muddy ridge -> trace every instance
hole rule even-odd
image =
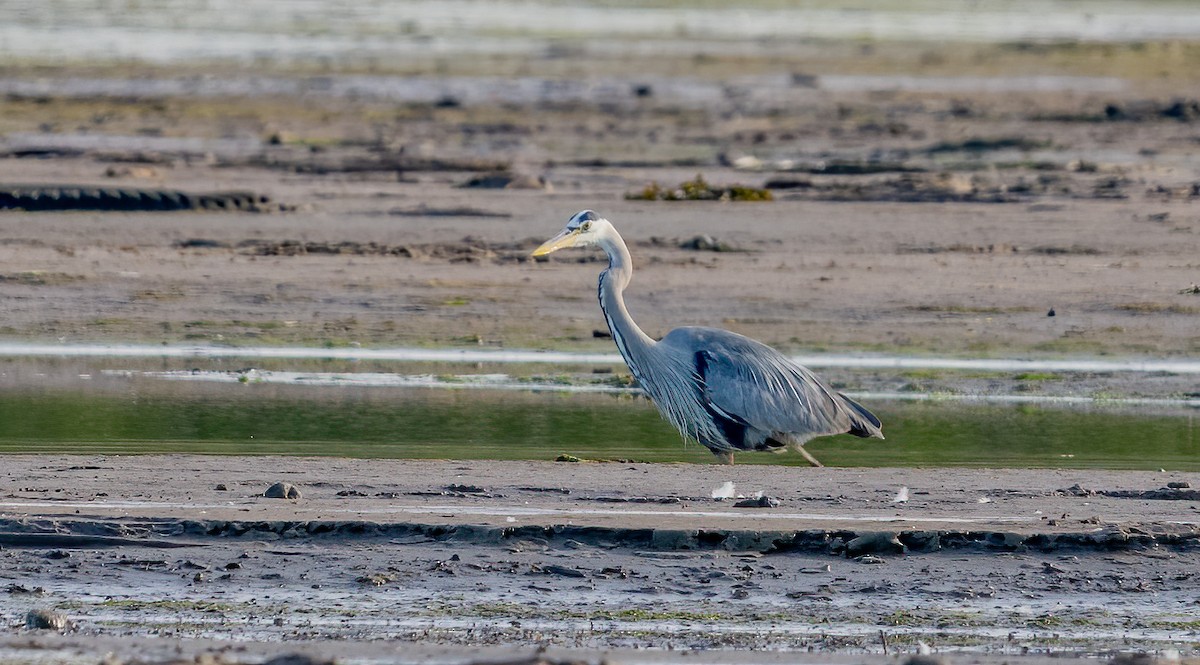
[[[28,212],[89,211],[118,212],[163,212],[193,210],[253,212],[278,211],[287,207],[273,203],[268,196],[242,191],[195,193],[178,190],[167,190],[124,187],[96,187],[84,185],[0,185],[0,209],[20,210]]]
[[[1016,532],[950,530],[876,531],[830,530],[774,531],[710,528],[699,529],[631,528],[558,524],[546,526],[486,526],[466,524],[432,524],[346,520],[331,521],[251,520],[246,521],[162,519],[140,521],[59,519],[43,521],[0,519],[0,545],[11,547],[115,547],[133,545],[156,548],[203,546],[208,538],[226,538],[300,540],[325,537],[339,540],[424,538],[431,541],[498,546],[532,539],[550,546],[572,542],[609,549],[619,548],[648,551],[754,551],[770,554],[796,552],[850,557],[872,554],[932,553],[945,551],[1070,553],[1159,550],[1200,550],[1200,528],[1158,528],[1155,534],[1134,526],[1111,526],[1099,531],[1021,534]]]

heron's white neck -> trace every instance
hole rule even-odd
[[[609,259],[609,267],[601,273],[599,281],[599,301],[615,343],[636,378],[641,379],[638,375],[647,352],[657,343],[642,331],[632,319],[623,301],[623,291],[632,278],[632,267],[630,253],[622,238],[615,231],[601,237],[598,244],[606,253]]]

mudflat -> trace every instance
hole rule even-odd
[[[0,335],[18,339],[388,346],[465,344],[519,348],[610,349],[594,296],[599,254],[567,251],[536,262],[528,253],[579,209],[592,208],[612,221],[631,245],[636,273],[626,297],[634,317],[653,336],[687,324],[723,326],[794,352],[833,351],[1002,356],[1187,356],[1200,350],[1198,223],[1197,101],[1173,93],[1192,84],[1194,47],[1172,42],[1149,46],[1077,47],[885,43],[858,50],[830,47],[819,62],[830,74],[779,74],[816,62],[802,45],[791,60],[750,60],[734,75],[727,60],[677,76],[681,55],[648,63],[643,76],[612,77],[613,58],[570,59],[583,73],[561,79],[558,60],[530,58],[548,69],[544,78],[513,79],[483,71],[443,79],[444,96],[427,101],[411,75],[385,71],[342,90],[339,76],[320,78],[284,67],[227,68],[191,84],[186,65],[138,66],[129,71],[80,65],[4,71],[8,94],[0,130],[0,184],[45,187],[56,201],[88,187],[110,191],[92,206],[116,211],[0,211],[0,297],[5,313]],[[238,190],[268,201],[223,212],[217,205],[167,212],[143,197],[164,190],[193,195]],[[1163,68],[1162,77],[1102,76],[1106,59],[1125,67]],[[998,77],[1006,65],[1042,76]],[[662,201],[647,196],[714,199]],[[15,207],[40,205],[17,197]]]
[[[759,650],[904,653],[925,644],[946,653],[964,648],[993,657],[1187,648],[1192,638],[1200,517],[1197,474],[1142,472],[906,469],[816,469],[621,463],[370,460],[280,457],[7,455],[0,487],[0,538],[6,563],[0,612],[16,618],[41,608],[60,613],[71,625],[64,638],[5,637],[0,650],[13,659],[79,651],[94,659],[96,647],[145,658],[169,648],[238,657],[234,644],[208,641],[237,633],[253,654],[298,650],[361,662],[426,662],[429,657],[471,659],[479,647],[506,648],[509,658],[530,644],[566,648],[561,657],[695,662],[689,654],[710,649],[746,662],[774,662]],[[293,486],[292,499],[267,497],[276,482]],[[667,649],[651,657],[640,648]]]
[[[1200,101],[1200,56],[1191,7],[1149,2],[1124,15],[1105,3],[1018,3],[994,13],[886,7],[847,13],[836,7],[558,7],[502,2],[464,12],[458,3],[407,3],[286,12],[286,3],[245,0],[239,9],[66,3],[21,6],[1,29],[8,55],[0,70],[0,335],[5,341],[538,349],[612,352],[594,295],[600,255],[565,251],[535,262],[528,253],[583,207],[610,218],[631,246],[636,274],[626,296],[633,317],[654,337],[678,325],[712,325],[747,334],[789,352],[1015,358],[1190,359],[1200,352]],[[5,455],[0,462],[0,661],[13,662],[159,662],[205,658],[252,664],[289,651],[353,662],[832,662],[882,662],[931,649],[942,658],[992,662],[1147,651],[1168,660],[1196,658],[1197,475],[1176,472],[728,467],[674,464],[369,460],[228,456]],[[895,372],[870,370],[833,377],[855,389],[1195,398],[1194,374]],[[74,385],[95,368],[40,361],[6,364],[4,389]],[[263,497],[279,481],[295,485],[297,499]],[[162,359],[139,368],[189,370],[187,361]]]

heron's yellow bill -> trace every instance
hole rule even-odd
[[[579,229],[571,230],[565,229],[557,235],[544,243],[532,252],[532,256],[537,257],[544,256],[557,250],[574,246],[579,233]]]

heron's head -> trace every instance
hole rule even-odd
[[[572,216],[563,230],[558,234],[538,247],[531,255],[537,257],[544,256],[560,249],[575,247],[585,247],[597,245],[603,236],[613,228],[611,224],[591,210],[583,210]]]

